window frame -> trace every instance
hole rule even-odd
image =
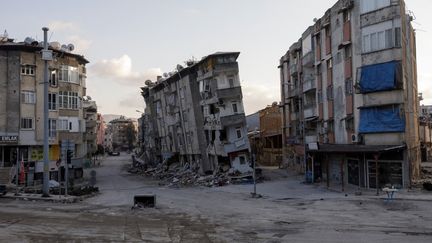
[[[34,118],[30,117],[22,117],[20,120],[20,129],[23,130],[34,130]],[[26,125],[28,126],[25,126]]]

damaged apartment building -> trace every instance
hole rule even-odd
[[[9,172],[18,160],[23,162],[25,169],[25,184],[29,186],[41,184],[43,176],[43,121],[44,93],[43,89],[44,69],[44,61],[41,54],[42,44],[28,37],[22,42],[16,42],[4,36],[0,40],[0,170]],[[50,42],[49,49],[53,51],[53,60],[48,62],[49,70],[48,104],[49,112],[48,130],[49,138],[49,163],[50,179],[57,180],[59,170],[64,179],[64,162],[56,166],[57,161],[64,160],[66,149],[72,150],[73,154],[70,176],[83,177],[83,161],[87,152],[86,125],[83,108],[83,99],[86,95],[86,65],[88,61],[81,55],[73,53],[73,45],[61,45],[57,42]]]
[[[219,52],[207,56],[198,61],[188,61],[186,68],[178,65],[176,72],[166,73],[155,82],[147,81],[146,86],[141,89],[146,105],[145,111],[142,117],[142,158],[148,163],[158,163],[165,161],[180,162],[184,164],[188,163],[202,173],[218,171],[223,168],[232,168],[241,172],[249,171],[249,143],[247,137],[246,122],[242,100],[242,94],[239,77],[237,60],[239,52]]]
[[[340,0],[319,19],[314,19],[314,24],[305,30],[298,42],[294,43],[280,60],[281,93],[283,134],[283,159],[292,168],[305,174],[307,180],[315,182],[325,182],[327,186],[342,189],[349,184],[358,187],[373,188],[391,185],[398,187],[408,187],[419,176],[420,160],[420,147],[418,125],[418,107],[415,33],[411,24],[412,16],[408,14],[403,0]]]

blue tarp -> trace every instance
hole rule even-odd
[[[393,61],[391,62],[371,65],[367,66],[363,66],[361,70],[360,89],[360,93],[366,93],[380,91],[392,90],[396,88],[397,76],[397,72],[399,64],[399,61]]]
[[[405,132],[405,123],[403,117],[401,117],[399,106],[395,105],[395,106],[376,107],[362,108],[360,110],[360,116],[359,133],[370,133],[393,132]]]

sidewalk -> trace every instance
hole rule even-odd
[[[16,193],[9,192],[5,195],[0,197],[0,199],[3,198],[20,200],[29,201],[42,201],[46,202],[63,203],[74,203],[79,201],[83,199],[83,197],[72,196],[68,195],[69,196],[59,195],[50,195],[50,197],[44,197],[40,194],[21,193],[17,195],[14,194]]]

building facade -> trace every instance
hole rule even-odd
[[[418,105],[415,36],[411,23],[412,17],[408,15],[403,0],[340,0],[304,32],[298,42],[294,43],[280,60],[281,91],[284,155],[284,159],[292,168],[305,173],[308,180],[315,181],[326,181],[328,186],[343,187],[348,184],[369,188],[383,187],[388,184],[407,188],[420,174],[420,147],[418,125]]]
[[[234,52],[217,53],[204,57],[200,62],[188,62],[185,68],[178,66],[177,71],[158,78],[155,83],[148,81],[147,86],[142,88],[142,92],[146,105],[145,113],[142,117],[143,121],[144,152],[147,161],[154,161],[161,162],[165,160],[172,160],[190,164],[204,173],[218,170],[224,166],[232,167],[240,171],[244,171],[249,168],[248,163],[249,143],[247,139],[247,135],[240,83],[238,75],[238,64],[236,60],[239,54]]]
[[[136,137],[137,131],[135,122],[131,119],[126,118],[122,116],[109,122],[108,128],[106,129],[105,138],[107,139],[107,143],[108,151],[123,151],[132,150],[136,143]]]
[[[257,148],[257,161],[260,165],[271,166],[281,166],[282,160],[282,132],[281,115],[280,108],[275,101],[271,106],[269,106],[264,109],[259,111],[260,126],[259,133],[259,142]]]
[[[26,169],[26,185],[42,184],[43,172],[43,98],[44,62],[41,58],[42,45],[29,37],[23,42],[15,42],[10,39],[3,39],[0,43],[0,167],[9,168],[13,166],[17,160],[23,161]],[[71,174],[77,177],[82,176],[82,163],[86,153],[86,145],[84,141],[85,125],[84,114],[82,104],[82,97],[86,96],[86,70],[85,66],[88,62],[83,56],[72,53],[72,45],[62,47],[58,42],[52,42],[49,47],[53,52],[53,61],[49,61],[49,92],[48,96],[49,110],[49,142],[50,178],[57,179],[58,168],[55,163],[62,158],[62,151],[68,148],[73,151],[72,170]]]
[[[87,147],[86,155],[89,159],[90,158],[96,153],[98,149],[97,145],[98,123],[98,119],[97,106],[95,101],[87,99],[84,99],[83,102],[84,116],[86,128],[86,131],[84,136]]]

